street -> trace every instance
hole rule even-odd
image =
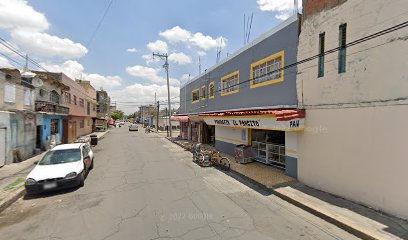
[[[94,150],[95,154],[95,167],[89,174],[83,187],[35,196],[24,196],[0,214],[0,239],[93,239],[97,240],[108,239],[268,239],[354,239],[354,236],[270,194],[263,194],[255,190],[214,168],[201,168],[192,162],[190,153],[155,133],[146,134],[143,128],[139,128],[139,132],[129,132],[126,126],[111,130]]]

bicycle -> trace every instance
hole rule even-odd
[[[230,170],[230,161],[227,157],[223,157],[220,152],[216,151],[203,151],[202,156],[200,156],[199,162],[200,166],[218,166],[222,169],[220,170],[226,171]]]

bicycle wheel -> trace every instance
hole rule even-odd
[[[224,157],[221,158],[219,163],[222,170],[226,171],[230,170],[230,160],[228,158]]]
[[[205,158],[204,154],[200,153],[198,155],[198,164],[203,167],[204,166]]]

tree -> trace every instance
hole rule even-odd
[[[111,112],[111,116],[115,121],[119,119],[123,119],[124,113],[124,112],[120,110],[118,110],[114,111],[112,114]]]

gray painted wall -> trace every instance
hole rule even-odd
[[[250,72],[251,64],[281,51],[284,50],[284,64],[287,65],[296,62],[298,38],[298,20],[295,16],[275,28],[281,29],[268,36],[263,40],[250,47],[227,61],[217,66],[198,77],[180,89],[180,109],[181,113],[196,113],[230,109],[284,105],[297,106],[296,81],[296,67],[284,70],[284,81],[282,82],[251,89],[249,82],[239,85],[239,93],[237,93],[225,96],[221,96],[220,92],[216,92],[214,100],[208,98],[209,87],[208,86],[210,82],[214,81],[216,91],[220,86],[220,81],[222,77],[238,70],[240,71],[240,83],[250,79]],[[191,92],[195,89],[200,88],[206,84],[207,99],[196,103],[191,103]]]
[[[215,143],[215,147],[218,151],[234,156],[235,154],[235,149],[236,145],[231,143],[224,142],[222,141],[216,140]]]

